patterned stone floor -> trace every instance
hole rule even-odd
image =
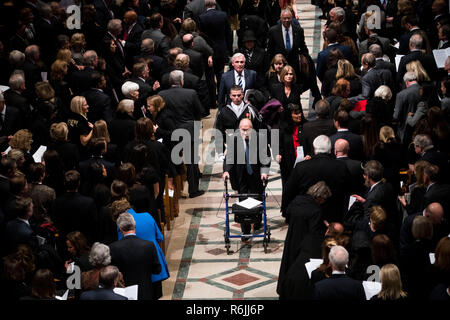
[[[168,246],[166,250],[166,258],[169,266],[171,277],[163,282],[163,300],[271,300],[278,299],[276,288],[279,269],[287,227],[280,213],[281,193],[281,182],[278,163],[272,161],[269,183],[267,189],[267,223],[271,231],[271,241],[268,247],[268,252],[264,253],[262,238],[253,238],[249,244],[241,244],[240,239],[231,239],[232,254],[227,255],[224,242],[225,220],[225,203],[223,199],[224,185],[221,179],[222,169],[221,162],[217,161],[210,164],[199,165],[204,174],[199,187],[207,192],[199,198],[181,200],[179,216],[175,220],[172,228],[166,235]],[[300,22],[305,31],[306,42],[314,60],[317,55],[321,41],[320,31],[324,21],[315,18],[321,14],[308,0],[299,0],[298,5]],[[310,110],[310,94],[308,90],[302,96],[302,104],[306,114]],[[203,138],[203,149],[210,154],[213,149],[210,143],[210,137],[206,132]],[[213,109],[212,117],[203,121],[203,132],[214,125],[215,113]],[[240,227],[230,219],[230,234],[240,234]]]

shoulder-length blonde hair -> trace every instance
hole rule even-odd
[[[102,120],[99,120],[94,123],[93,130],[92,138],[104,138],[107,144],[108,143],[110,142],[110,137],[106,121]]]
[[[407,72],[411,71],[415,73],[417,78],[418,82],[429,81],[431,80],[420,61],[416,60],[409,62],[406,66],[406,68]]]
[[[348,60],[344,59],[339,59],[337,65],[336,79],[344,78],[347,79],[352,79],[356,77],[356,74],[353,66]]]
[[[159,113],[165,106],[165,100],[159,95],[154,95],[147,98],[147,105],[153,105],[155,108],[156,113]]]
[[[31,145],[33,141],[32,138],[32,134],[30,130],[26,129],[21,129],[16,132],[13,136],[9,142],[9,146],[14,149],[19,149],[23,151],[28,151],[31,149]]]
[[[85,117],[86,117],[86,114],[82,111],[82,107],[86,101],[85,97],[81,96],[77,96],[73,97],[70,104],[70,108],[72,112],[79,114]]]
[[[380,299],[385,300],[395,300],[406,297],[407,293],[403,291],[402,287],[402,283],[399,270],[397,266],[393,264],[385,264],[381,269],[380,274],[380,278],[382,286],[381,290],[377,295]]]

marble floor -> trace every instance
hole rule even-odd
[[[252,238],[248,244],[242,244],[239,238],[231,238],[231,254],[227,254],[224,241],[225,223],[225,202],[223,198],[224,184],[222,178],[222,162],[217,160],[199,164],[203,176],[199,187],[207,192],[202,197],[181,199],[179,216],[173,220],[171,230],[166,232],[166,255],[171,277],[163,282],[163,300],[278,300],[276,290],[277,280],[287,227],[280,213],[281,195],[281,182],[278,163],[272,161],[268,185],[266,189],[267,223],[271,232],[271,240],[266,254],[264,251],[262,238]],[[313,59],[315,59],[321,45],[320,31],[324,21],[316,18],[321,14],[319,9],[311,5],[309,0],[297,0],[300,22],[305,31],[306,41]],[[203,150],[205,155],[213,153],[213,146],[207,129],[213,127],[217,110],[212,110],[210,119],[203,119]],[[306,114],[310,110],[310,92],[306,91],[302,96],[302,104]],[[230,217],[230,234],[240,234],[240,227]]]

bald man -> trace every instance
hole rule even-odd
[[[263,180],[267,180],[270,168],[270,150],[266,144],[266,150],[260,150],[258,132],[253,129],[252,122],[247,118],[243,118],[239,123],[239,134],[231,136],[227,144],[227,155],[225,158],[223,166],[223,179],[230,179],[232,188],[240,194],[252,193],[261,195],[264,189],[263,184]],[[244,243],[249,240],[251,229],[251,224],[243,223],[241,225],[242,235],[241,239]],[[258,222],[254,224],[254,232],[260,228],[262,215],[259,215]],[[246,196],[240,199],[240,201],[245,200]],[[266,155],[263,158],[262,154]]]
[[[140,50],[141,40],[141,36],[144,30],[143,26],[138,22],[138,16],[136,12],[132,10],[125,12],[123,20],[124,27],[123,28],[122,42],[124,45],[124,51],[125,55],[126,65],[129,70],[132,70],[133,64],[133,57],[139,54]]]
[[[421,212],[407,216],[404,220],[400,232],[400,254],[404,251],[406,247],[414,241],[414,238],[412,234],[412,226],[415,216],[424,216],[432,221],[433,227],[433,235],[432,239],[431,248],[435,248],[438,242],[442,237],[447,236],[449,232],[448,225],[444,218],[444,210],[441,204],[434,202],[430,204]]]
[[[334,144],[334,153],[337,160],[344,162],[350,172],[352,184],[351,188],[352,192],[358,194],[362,195],[364,192],[364,187],[363,170],[361,165],[361,161],[348,158],[348,153],[350,148],[348,140],[343,139],[338,139]]]
[[[194,41],[194,36],[191,34],[186,34],[182,37],[183,49],[183,53],[188,55],[190,59],[190,69],[193,71],[191,72],[200,78],[201,80],[204,75],[204,72],[205,68],[203,58],[201,53],[193,49]]]

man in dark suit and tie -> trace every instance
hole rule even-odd
[[[313,146],[313,142],[316,137],[320,135],[324,135],[329,136],[333,135],[336,131],[333,120],[329,118],[330,109],[330,105],[327,100],[323,99],[318,101],[315,105],[315,111],[317,115],[317,119],[310,121],[306,122],[303,126],[303,133],[302,137],[305,155],[309,155],[312,156],[314,151]]]
[[[362,165],[361,161],[353,159],[348,157],[350,146],[348,141],[344,139],[337,139],[334,144],[334,152],[336,159],[345,163],[350,174],[351,180],[352,180],[351,187],[349,189],[350,193],[363,194],[365,189],[364,184],[363,172]]]
[[[223,165],[223,180],[230,179],[232,188],[241,194],[249,193],[262,194],[264,189],[262,181],[267,180],[270,168],[270,150],[268,146],[259,146],[260,139],[258,131],[253,130],[252,120],[243,117],[239,124],[239,135],[234,135],[228,139],[227,146],[227,153]],[[251,230],[251,225],[246,223],[242,223],[241,228],[243,235],[241,238],[242,241],[248,241],[248,236]],[[260,220],[254,226],[254,230],[259,229],[261,224]],[[259,150],[262,148],[266,147],[266,150]]]
[[[330,138],[333,147],[335,143],[338,139],[344,139],[348,141],[350,149],[349,152],[349,158],[357,160],[361,160],[364,158],[363,145],[362,141],[361,136],[351,132],[348,130],[349,114],[344,110],[340,110],[335,113],[334,118],[334,124],[337,130],[335,134],[331,135]],[[332,153],[334,153],[334,148],[333,148]]]
[[[261,47],[257,46],[257,39],[254,34],[253,30],[245,30],[242,36],[242,45],[238,51],[245,55],[246,65],[246,69],[254,70],[257,74],[257,81],[256,88],[259,88],[264,85],[265,79],[265,51]]]
[[[28,129],[31,124],[32,117],[31,113],[30,104],[26,96],[26,91],[24,75],[19,73],[15,73],[10,76],[9,80],[9,84],[10,88],[4,92],[4,96],[6,105],[10,107],[13,107],[19,110],[21,117],[21,126]]]
[[[346,275],[345,272],[349,259],[349,255],[346,249],[341,246],[337,245],[332,247],[329,254],[329,258],[332,270],[332,275],[330,278],[322,280],[316,283],[313,292],[313,298],[316,300],[337,300],[360,301],[365,301],[366,299],[365,291],[361,282],[353,279]]]
[[[112,120],[113,114],[111,103],[111,98],[103,91],[106,87],[106,80],[104,75],[96,71],[91,74],[91,81],[92,87],[83,93],[82,96],[84,96],[89,106],[88,118],[89,122],[94,123],[98,120],[104,119],[108,124]]]
[[[281,24],[277,24],[269,29],[268,34],[267,53],[269,62],[274,56],[274,55],[279,53],[284,55],[289,63],[294,69],[298,78],[300,73],[299,62],[299,54],[309,56],[308,49],[305,42],[304,31],[300,26],[295,26],[292,22],[293,17],[290,10],[285,9],[281,11],[280,20],[281,18]]]
[[[397,78],[397,82],[402,88],[401,84],[404,75],[407,71],[406,66],[409,62],[417,60],[420,62],[428,75],[433,81],[437,80],[438,76],[438,69],[434,57],[425,53],[421,51],[422,48],[423,38],[420,34],[416,33],[410,37],[409,44],[409,48],[410,52],[402,57],[399,64],[398,69]]]
[[[199,190],[199,177],[200,172],[198,166],[198,147],[195,143],[195,121],[200,121],[203,113],[203,109],[197,93],[194,89],[183,88],[184,82],[184,73],[180,70],[175,70],[170,73],[169,82],[172,88],[160,91],[159,95],[163,98],[166,103],[166,108],[168,108],[177,115],[177,127],[188,131],[190,140],[191,155],[190,159],[185,157],[190,152],[184,151],[185,161],[187,173],[187,178],[189,186],[188,191],[191,198],[199,196],[205,193],[203,190]]]
[[[376,61],[375,56],[371,53],[367,53],[362,56],[361,61],[362,66],[365,73],[361,79],[362,91],[358,96],[350,97],[349,100],[354,103],[364,100],[369,99],[373,97],[375,91],[382,85],[386,85],[392,88],[393,80],[390,71],[383,69],[375,69]]]
[[[383,207],[387,215],[387,223],[389,223],[397,230],[399,230],[402,220],[402,218],[397,210],[396,201],[396,196],[393,187],[390,183],[383,180],[384,169],[382,164],[374,159],[365,163],[363,176],[365,180],[365,185],[369,188],[365,197],[354,194],[353,195],[356,199],[356,201],[362,203],[364,210],[364,214],[368,219],[370,216],[370,208],[377,205]]]
[[[114,265],[108,265],[100,270],[99,275],[99,288],[82,292],[80,296],[80,300],[128,300],[127,298],[114,292],[113,290],[117,285],[119,281],[119,268]]]
[[[215,0],[204,0],[206,11],[199,16],[199,21],[198,26],[201,32],[205,34],[211,41],[213,43],[212,48],[214,52],[213,55],[213,66],[216,77],[217,83],[221,83],[221,79],[224,69],[224,67],[232,53],[233,36],[229,21],[228,14],[217,9]]]
[[[245,56],[241,53],[235,53],[232,58],[232,63],[233,69],[223,74],[220,83],[218,94],[218,100],[219,110],[231,102],[229,97],[230,89],[235,85],[240,85],[244,92],[248,89],[252,89],[256,88],[257,75],[255,71],[244,68],[246,63]]]
[[[404,27],[407,31],[400,37],[398,54],[404,55],[408,54],[410,50],[409,46],[409,42],[412,35],[418,33],[422,35],[426,34],[425,31],[421,30],[419,26],[419,21],[416,14],[411,14],[406,16],[403,23]],[[427,50],[430,45],[428,39],[424,39],[422,43],[421,49]]]
[[[138,300],[149,300],[153,299],[153,290],[151,274],[158,274],[162,271],[155,246],[153,242],[141,239],[136,236],[136,222],[131,214],[125,212],[120,214],[116,222],[119,229],[123,236],[121,240],[114,242],[109,245],[111,254],[111,263],[119,268],[123,275],[126,286],[138,285]]]
[[[125,12],[123,19],[123,34],[122,38],[124,42],[124,50],[126,65],[129,70],[131,70],[133,63],[133,57],[139,54],[141,41],[141,36],[144,30],[142,25],[138,21],[138,16],[136,12],[132,10]]]
[[[159,13],[155,13],[150,17],[149,24],[150,28],[143,31],[142,36],[142,40],[148,38],[152,39],[154,42],[155,54],[166,59],[168,55],[170,46],[169,40],[167,36],[162,33],[161,29],[163,26],[163,20],[164,22],[163,16]]]
[[[204,65],[202,54],[200,52],[193,50],[194,41],[194,37],[193,35],[188,33],[189,34],[185,34],[182,38],[183,48],[183,53],[189,56],[190,63],[190,67],[192,70],[193,74],[194,74],[201,79],[204,77],[205,68]]]
[[[341,51],[345,58],[349,61],[353,61],[354,57],[352,56],[352,52],[350,47],[342,45],[337,42],[337,33],[334,29],[328,28],[325,32],[325,37],[328,41],[329,45],[323,50],[318,53],[317,62],[317,70],[316,68],[317,77],[322,81],[327,68],[328,57],[332,49],[337,49]]]
[[[133,71],[132,76],[129,81],[137,83],[139,86],[139,94],[140,98],[143,97],[148,97],[156,93],[159,88],[160,88],[160,84],[158,80],[154,81],[150,77],[150,70],[147,63],[143,62],[138,62],[133,65]]]
[[[15,249],[16,246],[20,244],[25,244],[30,246],[33,251],[39,247],[39,241],[35,233],[30,225],[29,220],[33,214],[33,203],[31,198],[27,197],[20,197],[15,200],[15,212],[17,217],[7,223],[4,233],[4,239],[1,240],[5,242],[6,246],[10,251]]]
[[[351,185],[350,174],[345,164],[341,161],[335,160],[331,154],[331,143],[329,137],[321,135],[314,139],[313,145],[314,149],[314,154],[310,159],[297,163],[285,185],[282,196],[282,202],[281,209],[283,216],[285,216],[287,208],[297,195],[304,195],[312,185],[320,181],[324,181],[330,189],[332,194],[325,205],[324,210],[324,219],[330,222],[341,222],[343,215],[346,211],[345,200],[350,196],[349,189]]]

